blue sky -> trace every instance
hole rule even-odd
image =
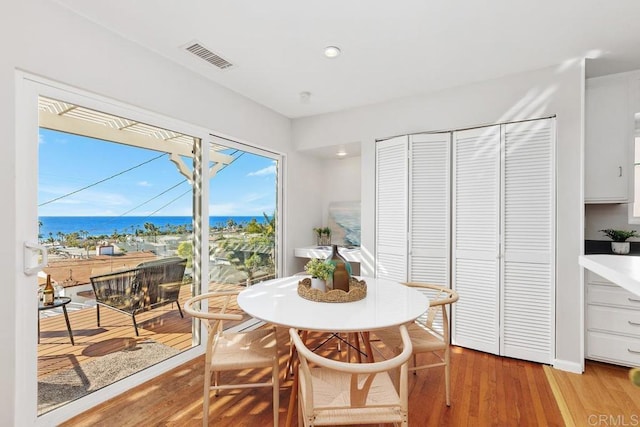
[[[75,191],[117,174],[156,157],[163,153],[40,128],[39,160],[39,187],[38,192],[39,216],[148,216],[157,210],[156,216],[190,216],[192,200],[189,184],[166,155],[141,166],[84,190],[47,204],[47,202]],[[272,215],[275,209],[276,191],[275,163],[272,159],[245,153],[210,180],[210,216],[262,216],[263,212]],[[190,160],[184,162],[191,168]],[[177,184],[177,188],[169,189]]]

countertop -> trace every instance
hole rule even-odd
[[[294,248],[294,254],[296,257],[307,258],[314,258],[325,259],[331,255],[331,246],[307,246],[309,247]],[[360,263],[362,260],[361,251],[359,247],[350,248],[342,247],[338,248],[340,254],[349,262],[356,262]]]
[[[594,254],[592,255],[583,255],[579,257],[579,264],[583,267],[620,286],[640,296],[640,257],[635,256],[621,255]]]
[[[585,240],[585,254],[589,255],[596,254],[606,254],[613,255],[611,247],[611,240]],[[628,255],[636,256],[640,256],[640,242],[630,241],[630,252]]]

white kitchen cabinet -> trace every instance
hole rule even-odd
[[[586,358],[627,366],[640,366],[640,297],[620,287],[590,271],[586,271],[586,341]]]
[[[632,151],[633,147],[633,113],[630,107],[630,81],[628,73],[588,79],[586,83],[585,104],[585,203],[626,203],[629,199],[629,186],[633,177]]]

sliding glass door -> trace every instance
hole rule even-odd
[[[230,285],[249,286],[258,282],[276,277],[278,273],[277,231],[280,223],[278,216],[278,180],[281,161],[277,154],[245,146],[230,140],[214,137],[211,142],[211,151],[229,158],[229,163],[222,165],[211,162],[209,173],[209,219],[210,229],[209,242],[209,274],[210,286],[214,288],[219,285]]]
[[[56,424],[195,356],[191,348],[200,345],[200,326],[182,314],[181,306],[187,298],[217,286],[243,286],[279,275],[279,200],[278,179],[281,162],[279,155],[211,136],[206,130],[27,75],[18,77],[16,169],[22,173],[16,184],[16,235],[25,252],[25,264],[16,281],[17,325],[16,367],[18,388],[16,398],[34,409],[24,419],[39,426]],[[38,290],[50,275],[58,298],[53,306],[43,306]]]
[[[57,99],[39,96],[38,203],[38,241],[48,251],[48,262],[37,275],[40,289],[49,277],[54,285],[56,300],[52,307],[39,302],[38,379],[38,415],[43,414],[169,358],[192,346],[192,320],[184,317],[180,307],[194,294],[193,257],[183,249],[194,242],[193,228],[202,219],[194,215],[195,187],[193,183],[193,152],[200,139],[196,137]]]

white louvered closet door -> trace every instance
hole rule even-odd
[[[554,242],[555,226],[554,222],[555,202],[554,161],[555,133],[553,118],[504,125],[503,201],[502,214],[503,241],[502,274],[502,301],[501,322],[502,328],[501,355],[550,364],[554,355],[555,329]]]
[[[409,141],[409,281],[428,283],[450,287],[449,275],[450,207],[449,193],[450,183],[450,155],[451,133],[410,135]]]
[[[379,141],[376,146],[376,240],[375,271],[376,277],[402,282],[407,281],[407,228],[408,160],[408,136],[402,136],[383,141]]]
[[[499,274],[500,156],[500,126],[481,128],[454,132],[453,213],[453,233],[452,262],[453,286],[459,295],[459,301],[453,305],[452,340],[454,344],[491,353],[498,354],[500,349],[499,336],[499,305],[500,301],[499,284]]]

